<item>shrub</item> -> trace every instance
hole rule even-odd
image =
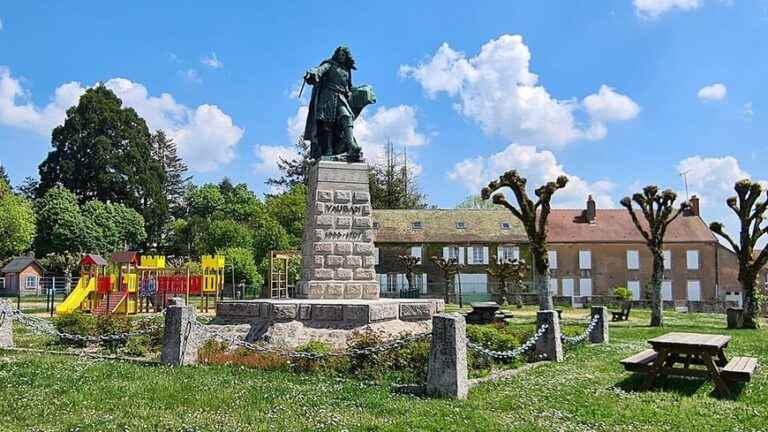
[[[613,295],[618,298],[622,301],[628,301],[632,299],[632,293],[628,288],[620,286],[617,286],[613,291]]]
[[[80,312],[74,312],[74,313],[58,316],[53,319],[53,324],[57,331],[68,334],[84,336],[94,336],[97,332],[97,325],[95,317],[89,314],[84,314]],[[66,345],[70,345],[79,347],[83,347],[87,344],[82,341],[76,341],[68,339],[59,338],[59,343]]]
[[[137,357],[145,357],[149,354],[150,350],[150,337],[145,335],[140,335],[129,339],[125,345],[123,352],[125,355]]]
[[[112,314],[98,316],[96,320],[96,334],[102,336],[115,335],[124,333],[128,333],[132,331],[132,327],[130,319],[126,315]],[[101,345],[110,350],[114,350],[126,344],[126,339],[118,339],[116,340],[101,341]]]
[[[284,371],[290,369],[290,364],[288,358],[278,353],[260,353],[242,349],[231,351],[228,344],[222,341],[208,340],[203,344],[198,352],[198,359],[201,364],[227,364],[262,370]]]
[[[294,371],[307,373],[321,371],[335,371],[340,367],[333,361],[339,359],[326,356],[322,357],[310,358],[297,357],[290,363]],[[319,354],[327,354],[332,351],[329,345],[320,341],[310,341],[294,349],[297,352]]]

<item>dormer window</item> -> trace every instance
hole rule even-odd
[[[460,222],[456,222],[456,228],[461,230],[466,228],[466,223],[462,221],[458,221]]]
[[[422,228],[422,222],[420,221],[416,221],[412,222],[412,229],[417,230],[423,229]]]
[[[511,228],[511,224],[508,222],[501,222],[501,229],[504,230],[510,230]]]
[[[378,230],[379,228],[379,223],[377,222],[373,222],[372,226],[374,230]]]

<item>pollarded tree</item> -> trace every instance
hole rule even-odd
[[[528,268],[527,264],[524,260],[516,259],[499,259],[493,256],[489,262],[489,266],[485,269],[487,274],[497,279],[499,284],[496,293],[497,297],[497,302],[503,305],[511,302],[511,292],[506,281],[510,281],[514,290],[519,290]]]
[[[738,245],[724,230],[721,222],[714,222],[710,224],[710,229],[715,233],[724,238],[730,244],[737,256],[739,263],[738,279],[741,284],[744,297],[744,306],[743,327],[748,328],[758,328],[760,324],[759,316],[760,312],[760,303],[762,295],[757,280],[758,273],[768,262],[768,248],[764,248],[755,256],[755,246],[761,237],[768,232],[768,227],[761,227],[768,204],[768,197],[765,201],[757,202],[764,191],[762,185],[747,179],[743,179],[735,183],[734,188],[738,196],[728,198],[726,202],[739,218],[741,226]]]
[[[456,296],[455,287],[453,281],[455,275],[459,273],[461,266],[456,258],[444,258],[433,256],[429,258],[443,273],[445,285],[444,300],[446,304],[450,303]]]
[[[535,203],[530,199],[526,190],[527,180],[519,175],[515,169],[505,173],[497,180],[491,182],[482,190],[481,195],[483,199],[489,199],[492,193],[504,187],[511,188],[516,198],[518,208],[509,203],[503,194],[499,193],[493,195],[493,202],[505,207],[517,218],[523,223],[531,246],[534,289],[539,294],[539,306],[541,310],[552,310],[554,306],[549,288],[549,266],[547,248],[547,220],[551,210],[551,198],[556,191],[565,187],[568,181],[568,177],[562,176],[541,186],[534,191],[538,199]]]
[[[653,258],[653,270],[651,278],[651,318],[650,327],[663,327],[662,286],[664,269],[663,244],[667,228],[688,206],[688,202],[683,202],[679,208],[675,210],[674,203],[677,197],[673,191],[667,190],[660,193],[657,186],[649,185],[644,188],[642,193],[635,193],[632,198],[626,197],[621,200],[621,205],[625,207],[629,213],[636,228],[644,238]],[[641,223],[635,212],[632,203],[633,201],[639,206],[646,224]]]
[[[419,265],[421,260],[420,258],[410,255],[399,255],[398,258],[401,263],[405,268],[405,273],[406,279],[408,282],[409,291],[414,289],[413,277],[415,267]]]

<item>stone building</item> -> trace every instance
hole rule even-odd
[[[440,295],[445,284],[443,273],[429,260],[430,256],[457,257],[464,266],[459,280],[466,300],[487,298],[496,281],[486,274],[489,259],[495,256],[530,260],[527,238],[521,223],[506,210],[373,210],[376,265],[383,295],[395,295],[407,286],[403,268],[397,257],[403,253],[421,257],[423,265],[417,266],[415,283],[424,295]],[[553,295],[574,298],[574,302],[588,301],[583,297],[610,296],[617,286],[627,287],[638,301],[650,299],[648,288],[652,271],[652,259],[643,239],[625,209],[598,209],[590,196],[584,209],[553,209],[549,218],[549,253],[552,278],[550,284]],[[734,275],[738,270],[733,253],[720,245],[699,214],[698,198],[693,196],[691,210],[684,213],[669,226],[665,239],[665,278],[662,288],[662,298],[668,302],[709,302],[715,299],[738,301],[740,289]]]

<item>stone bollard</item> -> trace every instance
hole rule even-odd
[[[535,360],[539,361],[544,360],[559,362],[563,361],[563,352],[559,319],[556,311],[551,310],[537,312],[537,329],[546,324],[548,326],[546,330],[536,342],[535,351]]]
[[[591,306],[590,323],[596,314],[598,317],[597,321],[592,331],[589,335],[590,343],[609,343],[609,330],[608,311],[605,306]]]
[[[7,300],[0,300],[0,348],[10,348],[14,347],[13,332],[12,322],[13,322],[12,306]]]
[[[726,309],[727,319],[727,329],[739,329],[743,327],[743,308],[737,307],[730,307]]]
[[[426,391],[429,395],[459,399],[466,399],[469,387],[466,348],[467,350],[466,325],[465,318],[458,314],[441,314],[433,316],[432,322],[432,342],[428,368],[428,375],[426,387]]]
[[[196,320],[195,315],[195,306],[186,306],[183,298],[172,298],[170,305],[166,308],[165,315],[164,332],[162,345],[161,358],[161,363],[172,365],[192,365],[197,363],[198,357],[198,353],[201,343],[194,325]]]

